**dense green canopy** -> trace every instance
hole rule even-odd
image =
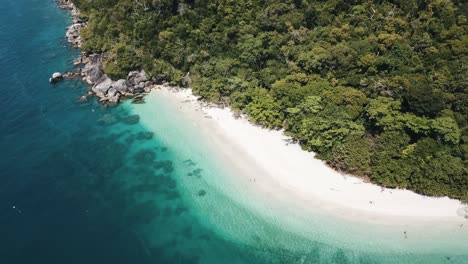
[[[384,186],[409,188],[423,194],[439,196],[443,195],[468,200],[468,90],[468,2],[459,0],[395,0],[385,1],[351,0],[269,0],[73,0],[90,20],[89,27],[82,31],[85,52],[106,52],[105,72],[113,78],[125,77],[128,71],[143,68],[153,76],[178,85],[187,85],[184,75],[190,71],[193,91],[207,100],[230,104],[235,110],[245,112],[252,122],[270,128],[282,128],[301,143],[304,149],[317,152],[319,157],[336,168],[362,176]]]

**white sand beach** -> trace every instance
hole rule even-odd
[[[280,131],[266,129],[253,125],[244,118],[236,119],[228,108],[223,109],[200,103],[192,93],[190,89],[175,89],[161,86],[148,96],[163,96],[172,101],[183,114],[189,117],[192,122],[211,138],[215,148],[232,161],[233,165],[245,170],[245,174],[251,175],[238,176],[245,182],[255,181],[255,184],[246,185],[246,188],[256,188],[286,199],[294,200],[305,208],[309,205],[313,206],[309,201],[314,201],[314,205],[320,204],[324,209],[347,216],[359,216],[361,220],[366,217],[371,221],[376,221],[388,219],[418,220],[442,222],[446,221],[462,223],[467,221],[460,215],[465,207],[460,201],[447,198],[426,197],[407,190],[385,189],[374,184],[368,183],[354,176],[345,175],[330,168],[323,162],[314,158],[313,153],[303,151],[298,144],[289,143],[288,138]]]

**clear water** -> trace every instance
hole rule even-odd
[[[455,234],[456,244],[444,234],[431,233],[424,246],[389,236],[378,228],[343,221],[318,213],[315,219],[302,219],[300,215],[281,207],[274,202],[252,201],[248,194],[229,180],[233,173],[228,164],[220,161],[215,149],[209,148],[207,139],[182,118],[178,117],[173,106],[158,98],[152,99],[153,106],[124,104],[113,108],[104,108],[94,101],[82,103],[77,99],[89,88],[79,81],[67,80],[52,86],[47,81],[52,72],[69,70],[79,51],[69,47],[63,36],[70,19],[67,13],[57,9],[53,0],[2,0],[0,6],[0,73],[1,100],[0,105],[0,263],[274,263],[468,263],[468,242]],[[149,131],[156,133],[151,139],[147,138]],[[284,216],[278,215],[279,210],[285,210]]]

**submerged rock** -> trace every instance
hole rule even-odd
[[[122,119],[122,122],[129,125],[133,125],[138,123],[140,119],[140,116],[138,115],[130,115],[132,116],[128,116]]]
[[[105,126],[109,126],[114,124],[118,122],[118,120],[114,115],[110,114],[105,114],[99,119],[98,120],[98,124]]]
[[[145,103],[144,98],[143,96],[138,96],[132,99],[132,104],[143,104]]]
[[[143,149],[136,153],[133,158],[136,164],[149,165],[153,163],[156,158],[156,154],[154,151],[147,149]]]
[[[140,132],[138,133],[136,138],[139,140],[148,140],[153,138],[154,134],[153,132]]]
[[[174,169],[173,164],[171,161],[166,160],[166,161],[155,162],[153,165],[154,168],[157,169],[161,169],[165,172],[163,173],[169,173],[173,172]]]
[[[203,190],[199,190],[198,195],[199,196],[205,196],[206,195],[206,191],[202,189]]]
[[[198,178],[202,177],[201,176],[202,169],[197,169],[193,170],[190,176],[194,176]]]
[[[136,86],[132,87],[134,93],[143,93],[145,90],[144,85],[140,84],[137,84],[139,85],[134,85]]]
[[[196,165],[196,161],[195,163],[192,159],[186,159],[188,160],[184,160],[183,163],[189,166],[193,166]]]

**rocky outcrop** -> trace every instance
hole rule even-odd
[[[51,78],[49,78],[49,82],[51,83],[55,83],[59,81],[63,78],[63,75],[61,73],[57,72],[56,72],[52,74]]]
[[[84,66],[81,70],[81,75],[83,76],[83,80],[87,82],[88,84],[92,85],[100,81],[104,76],[104,72],[102,66],[102,56],[98,54],[92,54],[90,55],[82,54],[80,61]]]
[[[67,28],[66,37],[68,41],[68,42],[77,47],[81,47],[81,43],[82,43],[80,35],[80,30],[84,25],[80,23],[76,23]]]
[[[128,83],[133,86],[137,86],[138,85],[143,84],[143,88],[145,82],[148,81],[148,78],[145,71],[143,70],[139,71],[131,71],[128,75]]]
[[[128,93],[129,91],[129,86],[127,85],[127,81],[123,79],[118,79],[120,80],[115,81],[112,86],[118,92],[122,94]]]
[[[144,70],[137,71],[133,71],[128,74],[127,79],[112,80],[104,73],[103,64],[106,54],[88,54],[83,52],[80,57],[73,62],[77,69],[76,73],[71,73],[67,76],[72,77],[81,76],[82,80],[88,83],[91,87],[90,93],[96,95],[101,103],[106,103],[115,104],[126,98],[133,98],[137,96],[142,99],[136,100],[140,103],[144,102],[141,94],[150,92],[155,86],[155,80],[149,78]],[[56,0],[59,8],[68,10],[72,16],[73,24],[67,28],[66,37],[67,41],[74,47],[80,48],[82,43],[80,36],[80,32],[87,24],[87,18],[80,18],[80,12],[70,0]],[[85,102],[90,94],[81,96],[80,100]],[[52,75],[51,82],[56,81]],[[63,76],[60,77],[56,76],[59,81]]]
[[[81,48],[82,42],[80,35],[80,30],[87,25],[87,19],[84,19],[80,18],[80,13],[79,11],[73,3],[69,0],[56,0],[57,4],[58,4],[59,8],[67,10],[71,13],[72,17],[73,24],[67,28],[66,37],[68,42],[72,44],[75,47]]]
[[[112,84],[112,80],[106,76],[103,76],[103,77],[97,84],[92,87],[92,91],[97,94],[101,93],[103,94],[107,94],[108,90],[111,88]]]
[[[144,71],[136,71],[129,73],[127,80],[123,79],[120,79],[116,81],[112,81],[108,76],[103,73],[100,64],[96,64],[89,60],[84,60],[89,62],[83,67],[81,72],[83,79],[92,85],[91,91],[101,100],[99,102],[116,104],[125,98],[132,98],[137,95],[149,92],[156,87],[155,83],[149,80]]]

